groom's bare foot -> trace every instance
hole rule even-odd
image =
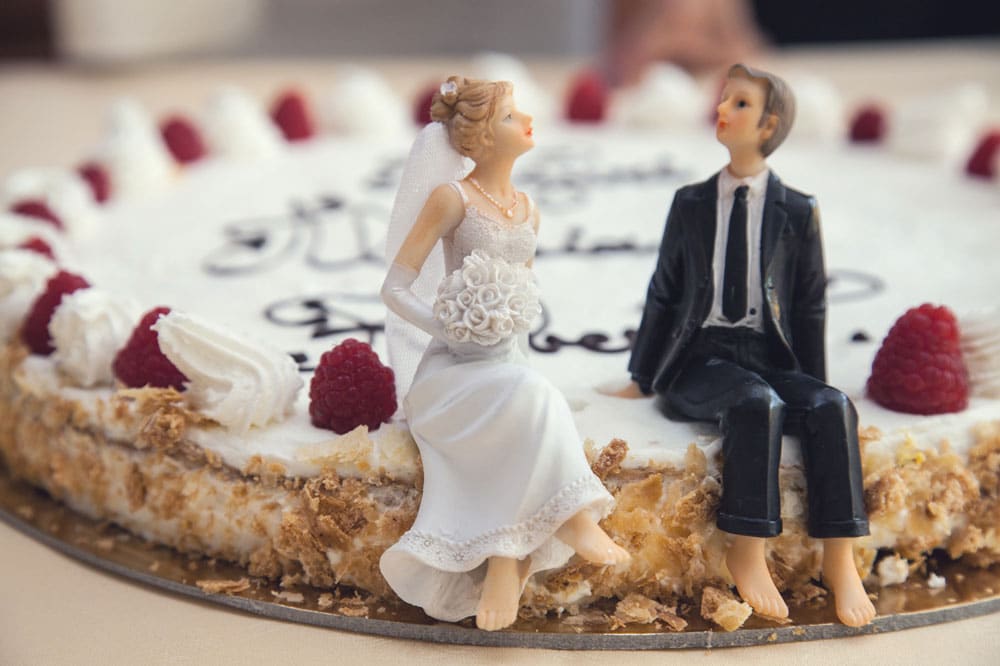
[[[478,628],[488,631],[495,631],[509,626],[517,619],[523,571],[517,560],[503,557],[492,557],[488,561],[486,574],[476,616],[476,624]]]
[[[734,535],[726,555],[726,564],[734,580],[740,596],[759,614],[776,618],[788,618],[788,608],[776,587],[767,568],[765,556],[765,538]]]
[[[588,511],[584,510],[576,514],[564,523],[556,532],[555,536],[571,547],[583,558],[593,563],[615,566],[629,562],[631,558],[630,554],[624,549],[616,544],[598,524],[593,518]]]
[[[823,580],[834,594],[837,616],[843,624],[854,627],[866,626],[876,616],[876,611],[863,585],[854,562],[852,543],[853,539],[845,538],[824,539]]]

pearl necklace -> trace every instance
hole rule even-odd
[[[514,215],[514,211],[518,204],[518,194],[516,190],[514,192],[514,201],[510,208],[506,208],[503,206],[481,186],[475,178],[469,177],[468,180],[480,193],[499,210],[503,213],[506,218],[512,219]]]

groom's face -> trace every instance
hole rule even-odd
[[[717,115],[716,135],[718,140],[732,152],[751,150],[759,150],[765,140],[772,135],[777,120],[772,114],[768,121],[761,123],[765,101],[765,84],[748,78],[736,77],[729,79],[723,89],[720,102],[717,107]]]

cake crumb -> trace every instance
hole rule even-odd
[[[298,604],[304,603],[305,599],[303,594],[299,592],[293,592],[285,591],[277,592],[272,590],[272,595],[279,600],[284,602]]]
[[[778,638],[778,636],[776,632],[772,632],[772,633],[768,635],[767,640],[769,642],[776,642]]]
[[[334,603],[334,599],[332,593],[323,593],[319,595],[317,601],[317,605],[321,610],[326,610],[332,607]]]
[[[95,541],[94,544],[96,548],[103,551],[108,552],[112,551],[114,548],[114,539],[111,537],[105,537],[107,538],[102,538]]]
[[[250,588],[250,580],[245,577],[237,580],[209,579],[196,581],[196,585],[203,591],[209,594],[233,594],[245,591]]]
[[[702,594],[701,611],[702,617],[715,623],[728,632],[740,628],[753,612],[751,607],[744,602],[739,601],[729,592],[713,587],[705,587]]]
[[[932,590],[939,590],[944,588],[946,584],[946,579],[942,576],[932,573],[927,577],[927,586]]]
[[[29,505],[22,505],[16,508],[16,512],[20,517],[26,520],[30,520],[34,518],[35,513],[34,509]]]
[[[149,565],[148,570],[153,573],[157,573],[159,571],[160,567],[160,563],[159,561],[155,561]]]
[[[909,575],[909,562],[905,559],[895,555],[892,555],[881,560],[877,566],[877,573],[879,580],[879,586],[884,587],[905,583]]]
[[[603,448],[591,467],[594,474],[603,481],[608,476],[616,471],[620,470],[620,466],[626,457],[628,452],[628,445],[624,440],[616,438]]]
[[[627,596],[618,603],[611,619],[612,623],[616,628],[628,624],[650,624],[659,621],[672,631],[681,631],[687,626],[687,622],[677,614],[676,607],[669,607],[641,594],[633,593]]]
[[[801,627],[797,627],[792,630],[792,634],[795,636],[801,636],[805,635],[806,632],[805,628]]]

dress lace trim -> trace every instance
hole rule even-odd
[[[455,541],[441,534],[412,530],[404,534],[398,544],[428,565],[440,570],[456,572],[471,570],[489,557],[500,556],[520,559],[532,553],[549,540],[563,523],[584,508],[593,508],[600,518],[610,513],[614,500],[601,481],[591,473],[563,487],[531,517],[519,523],[494,529],[467,541]]]

